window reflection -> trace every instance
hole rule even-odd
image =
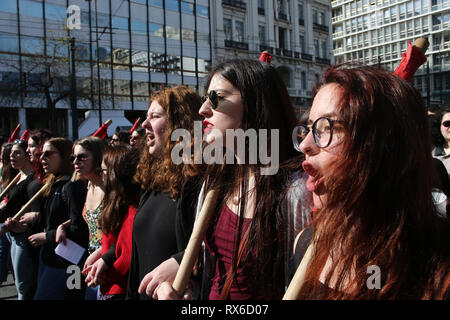
[[[18,37],[15,35],[0,34],[0,47],[2,51],[11,52],[18,52]]]
[[[22,36],[21,39],[21,45],[22,53],[37,54],[43,54],[43,48],[44,44],[43,39],[34,37],[26,36]]]

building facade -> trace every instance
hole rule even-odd
[[[280,71],[299,115],[309,107],[313,88],[323,70],[333,63],[331,29],[331,6],[328,0],[68,0],[0,0],[0,106],[3,116],[0,121],[0,136],[8,136],[19,122],[23,130],[48,127],[61,136],[73,138],[89,135],[108,119],[114,120],[108,131],[109,135],[119,126],[131,126],[137,117],[143,118],[147,109],[149,94],[162,87],[185,84],[203,94],[203,81],[212,64],[234,57],[257,59],[262,51],[267,50],[272,54],[272,63]]]
[[[240,0],[219,0],[211,2],[211,28],[213,61],[218,62],[226,59],[238,57],[257,59],[262,51],[268,51],[272,56],[272,63],[280,72],[287,86],[298,116],[310,107],[312,90],[323,70],[333,63],[331,29],[331,11],[330,2],[326,0]]]
[[[18,122],[25,128],[52,127],[58,134],[72,137],[72,129],[76,122],[72,122],[71,95],[73,89],[71,61],[73,56],[75,69],[76,104],[78,113],[79,137],[88,135],[107,119],[114,120],[108,131],[109,135],[119,126],[131,125],[137,117],[145,115],[148,105],[148,98],[151,92],[164,86],[184,84],[196,89],[202,87],[201,82],[211,62],[209,0],[9,0],[0,2],[0,105],[3,115],[0,125],[0,135],[9,135]]]
[[[408,41],[412,42],[419,37],[424,37],[429,40],[430,46],[426,54],[427,62],[416,73],[413,82],[417,89],[421,92],[428,106],[448,104],[450,96],[450,0],[412,0],[408,1],[392,0],[360,0],[356,1],[336,0],[331,2],[332,10],[333,40],[333,52],[337,63],[352,61],[368,65],[377,65],[388,70],[394,71],[401,61],[402,53],[406,51],[408,46]]]

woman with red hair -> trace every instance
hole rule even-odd
[[[297,143],[306,157],[302,165],[309,177],[305,186],[313,193],[314,207],[310,227],[303,230],[298,238],[296,254],[299,263],[309,242],[316,246],[306,271],[306,279],[297,297],[304,299],[449,299],[450,273],[450,229],[448,220],[438,215],[433,202],[432,191],[434,169],[430,149],[430,134],[426,111],[420,93],[409,83],[385,71],[370,67],[356,67],[334,66],[323,74],[323,84],[316,92],[310,112],[306,137]],[[378,270],[377,276],[372,280],[373,270]]]

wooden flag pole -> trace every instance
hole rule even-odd
[[[20,180],[21,174],[22,173],[18,173],[14,178],[2,192],[1,191],[0,197],[0,201],[2,201],[4,197],[8,194],[9,190]]]
[[[203,239],[207,230],[209,222],[214,210],[217,201],[218,193],[217,189],[208,190],[198,218],[194,225],[194,227],[179,268],[173,283],[172,287],[179,297],[182,297],[189,281],[194,265],[197,261]]]
[[[315,247],[314,241],[311,241],[306,251],[304,256],[299,265],[285,293],[282,300],[294,300],[298,299],[299,294],[302,287],[305,281],[306,277],[306,272],[310,263]]]
[[[46,192],[51,184],[50,182],[47,182],[38,192],[34,194],[34,195],[20,210],[12,219],[18,221],[20,218],[22,216],[27,212],[32,204],[45,192]],[[2,225],[2,227],[0,231],[0,238],[7,232]]]

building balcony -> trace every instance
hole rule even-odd
[[[240,9],[245,10],[246,10],[246,3],[241,1],[235,0],[222,0],[222,5],[224,5]]]
[[[312,61],[313,60],[313,56],[309,54],[305,53],[301,53],[300,58],[304,60]]]
[[[284,13],[278,12],[276,15],[274,12],[275,19],[281,20],[287,22],[289,22],[288,15]]]
[[[300,17],[299,21],[299,25],[304,26],[304,19],[301,19]]]
[[[265,15],[265,9],[263,8],[259,8],[258,6],[258,14],[261,15]]]
[[[323,58],[319,57],[316,57],[315,60],[315,62],[321,64],[330,65],[331,63],[330,64],[330,59]]]
[[[293,55],[293,52],[291,50],[283,49],[282,52],[283,56],[287,57],[291,57],[292,59]]]
[[[225,40],[225,47],[236,49],[245,50],[249,51],[248,50],[248,43],[243,42],[239,42],[231,40]]]
[[[329,27],[325,25],[322,25],[317,23],[313,23],[313,30],[317,31],[324,32],[328,33],[329,29]]]

